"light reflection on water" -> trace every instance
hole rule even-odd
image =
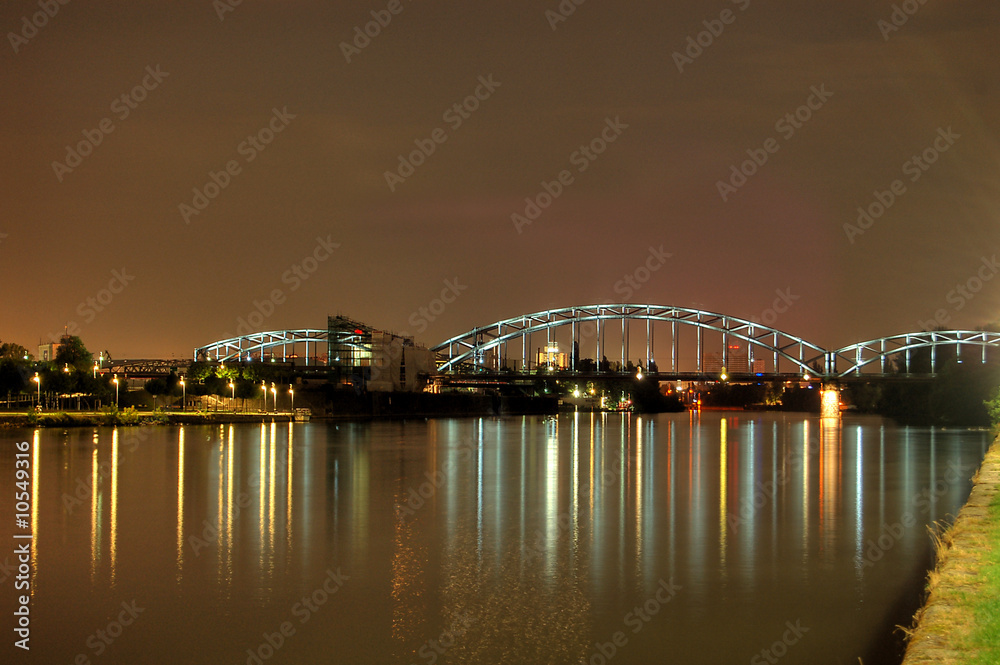
[[[614,663],[747,661],[782,637],[786,620],[811,627],[782,662],[891,662],[892,628],[912,611],[931,550],[924,525],[956,512],[969,492],[968,479],[990,442],[987,432],[899,427],[878,418],[821,419],[794,414],[697,412],[671,415],[568,414],[555,418],[460,419],[405,422],[192,427],[14,432],[33,441],[36,553],[34,625],[45,662],[68,662],[89,650],[86,638],[113,618],[120,603],[135,598],[148,612],[102,655],[102,662],[241,662],[286,620],[295,627],[272,662],[352,662],[395,663],[586,662],[622,633]],[[631,622],[660,586],[672,582],[680,590],[647,621]],[[340,569],[349,579],[333,596],[319,592],[325,576]],[[317,606],[304,621],[292,608],[309,598]],[[0,456],[6,479],[12,477],[13,455]],[[907,515],[916,523],[899,529]]]

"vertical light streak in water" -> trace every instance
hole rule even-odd
[[[559,493],[559,459],[558,420],[544,424],[547,430],[545,476],[545,529],[546,543],[544,556],[547,578],[552,580],[558,557],[559,519],[558,521],[559,509],[558,501]]]
[[[827,470],[826,466],[827,448],[829,442],[825,438],[825,434],[823,426],[819,427],[820,442],[818,456],[818,474],[818,536],[821,543],[823,541],[825,522],[827,496],[824,491],[827,488],[825,483]]]
[[[110,525],[110,543],[109,550],[110,572],[111,585],[114,586],[116,577],[117,551],[117,521],[118,499],[118,434],[119,430],[116,426],[112,431],[111,488]]]
[[[720,463],[719,480],[720,484],[719,495],[719,549],[720,571],[724,580],[727,576],[727,525],[726,521],[728,466],[727,456],[728,452],[728,428],[727,421],[724,416],[720,421]]]
[[[580,454],[579,447],[579,411],[575,411],[573,415],[572,442],[572,493],[571,500],[572,522],[572,554],[575,563],[575,557],[578,551],[579,543],[579,475],[580,474],[579,461]]]
[[[272,420],[269,443],[268,512],[268,567],[269,573],[274,574],[275,529],[275,493],[276,461],[276,423]]]
[[[526,450],[527,446],[526,433],[526,417],[522,416],[521,422],[520,443],[520,472],[519,476],[520,484],[520,499],[519,503],[520,509],[519,519],[520,533],[520,542],[523,544],[527,542],[526,525],[526,509],[527,499],[526,495],[527,487],[526,477],[527,473],[526,464]]]
[[[492,549],[497,563],[499,563],[501,555],[501,543],[505,541],[505,535],[502,528],[506,526],[504,509],[506,501],[503,501],[504,491],[502,481],[506,476],[507,467],[506,466],[505,455],[508,450],[507,446],[502,444],[506,442],[506,430],[502,421],[496,421],[495,426],[495,434],[493,438],[495,459],[492,479],[493,487],[493,540]]]
[[[484,485],[483,481],[484,443],[484,419],[480,418],[476,421],[477,459],[477,467],[476,471],[477,481],[477,563],[482,566],[483,542],[483,497]]]
[[[809,527],[809,469],[810,457],[809,434],[809,421],[805,420],[802,424],[803,428],[802,453],[803,460],[802,467],[802,499],[801,503],[802,521],[802,552],[803,562],[805,563],[808,557]]]
[[[216,472],[217,476],[216,509],[216,533],[219,539],[216,549],[217,555],[217,570],[216,581],[223,579],[225,547],[221,537],[225,532],[224,518],[225,514],[225,460],[226,454],[225,437],[221,435],[225,430],[225,425],[219,425],[220,434]]]
[[[821,418],[819,423],[820,435],[820,503],[819,507],[820,519],[819,535],[824,556],[831,559],[834,555],[834,544],[843,524],[840,496],[844,480],[844,463],[841,442],[840,418]]]
[[[178,476],[177,487],[177,525],[176,542],[177,550],[176,554],[177,566],[177,581],[181,581],[183,565],[183,539],[184,517],[184,482],[185,434],[184,427],[180,426],[178,434],[178,468],[177,472]]]
[[[287,462],[286,489],[286,563],[288,563],[288,556],[291,552],[293,531],[292,524],[293,500],[293,465],[294,461],[293,444],[293,433],[294,427],[292,422],[289,422],[286,456]]]
[[[588,488],[589,496],[588,505],[591,521],[592,523],[594,518],[595,484],[595,466],[596,414],[592,411],[590,414],[590,438],[589,461],[589,471]]]
[[[39,549],[38,512],[40,491],[39,487],[40,481],[40,429],[36,428],[33,432],[32,451],[32,470],[31,491],[32,495],[31,514],[31,530],[32,538],[30,546],[32,550],[33,562],[30,587],[30,596],[34,599],[36,587],[36,578],[39,565]]]
[[[232,583],[234,525],[233,504],[234,482],[234,426],[230,424],[228,430],[228,436],[226,452],[226,520],[225,534],[226,564],[225,570],[227,587]]]
[[[606,549],[607,545],[606,530],[608,506],[605,497],[607,487],[604,481],[608,412],[600,412],[595,418],[595,426],[593,430],[591,444],[592,465],[591,484],[592,490],[591,511],[592,517],[591,540],[590,546],[594,562],[595,579],[603,579]],[[600,431],[598,439],[598,421]]]
[[[361,441],[352,441],[351,450],[351,511],[353,534],[352,543],[353,547],[352,556],[356,564],[367,559],[370,544],[371,489],[371,449]],[[448,543],[453,547],[455,542],[454,531],[457,527],[459,513],[457,503],[457,493],[446,493],[449,499],[446,515],[449,530]],[[458,436],[448,432],[447,441],[458,440]],[[454,455],[455,447],[450,447],[449,452]],[[429,509],[434,503],[427,505],[424,510]],[[432,495],[432,503],[436,495]]]
[[[619,462],[621,471],[617,480],[619,491],[618,503],[619,513],[617,523],[619,554],[619,561],[625,562],[626,558],[625,547],[625,534],[627,526],[626,517],[626,511],[628,498],[627,487],[631,471],[631,461],[629,453],[629,444],[631,440],[631,414],[622,411],[619,415],[620,421],[620,440],[617,458]],[[624,578],[625,570],[624,566],[619,566],[620,575]]]
[[[94,438],[94,446],[92,450],[91,483],[91,543],[91,580],[94,584],[96,576],[96,566],[99,555],[100,540],[98,533],[99,499],[100,495],[98,467],[98,436],[95,431]]]
[[[643,553],[642,530],[643,512],[643,443],[642,421],[641,417],[637,417],[636,424],[636,455],[635,478],[635,549],[636,575],[640,573],[643,567],[642,557]]]
[[[860,580],[863,575],[862,567],[863,519],[863,430],[860,425],[856,427],[856,438],[855,445],[856,449],[855,462],[856,467],[855,480],[855,545],[856,577]]]
[[[765,484],[759,482],[756,476],[756,439],[757,421],[751,419],[747,422],[748,438],[748,452],[745,464],[746,471],[743,492],[748,498],[745,522],[741,526],[742,534],[743,566],[750,573],[749,589],[755,589],[756,570],[755,563],[756,548],[752,545],[756,539],[756,522],[757,506],[754,499],[759,488],[765,499],[772,503],[777,501],[776,491],[777,487],[776,477],[772,476],[771,480],[772,484],[770,493],[764,492]],[[735,509],[737,515],[741,515],[741,506],[736,504]]]
[[[771,561],[773,566],[775,564],[777,555],[777,542],[778,522],[777,511],[779,500],[779,492],[780,490],[782,503],[785,495],[784,489],[785,485],[789,479],[787,475],[789,471],[787,467],[788,461],[788,456],[783,454],[782,459],[781,479],[783,481],[780,486],[775,488],[775,495],[771,503],[771,528],[772,542],[770,550],[772,555]],[[778,429],[777,422],[772,422],[772,477],[777,484],[778,476],[777,466],[778,456]],[[783,448],[791,451],[790,445]]]
[[[667,432],[668,460],[669,498],[670,505],[669,526],[670,535],[669,544],[669,564],[671,577],[675,574],[676,554],[676,422],[671,419]]]
[[[696,518],[697,505],[694,499],[695,492],[696,476],[694,472],[694,464],[696,439],[699,435],[698,430],[695,426],[695,416],[694,412],[689,412],[689,422],[688,441],[689,445],[688,458],[688,474],[687,481],[688,495],[686,504],[688,508],[688,518],[687,523],[689,534],[687,541],[689,545],[689,558],[695,562],[703,562],[705,557],[696,552],[697,545],[704,540],[704,535]],[[692,572],[701,572],[698,568],[693,568]]]
[[[258,528],[259,550],[259,575],[263,575],[264,568],[265,546],[265,521],[266,499],[265,493],[266,473],[267,447],[267,433],[266,426],[263,422],[260,427],[259,461],[258,478],[258,495],[259,513]]]

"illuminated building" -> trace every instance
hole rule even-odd
[[[569,368],[568,355],[564,352],[560,352],[559,347],[557,343],[548,343],[545,347],[541,347],[537,354],[537,367],[548,367],[555,370],[564,370]]]
[[[416,392],[422,390],[434,368],[433,353],[424,347],[415,345],[413,338],[375,329],[365,324],[340,316],[328,316],[328,365],[337,370],[347,383],[373,391],[387,392],[396,391]]]

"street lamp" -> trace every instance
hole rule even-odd
[[[232,398],[234,404],[235,401],[235,383],[231,380],[228,385],[231,389],[232,393]]]
[[[37,384],[37,391],[36,404],[40,405],[40,377],[38,372],[36,372],[32,380]]]
[[[291,402],[291,412],[294,418],[294,390],[291,384],[289,386],[289,391]]]
[[[116,409],[119,405],[119,381],[116,373],[113,378],[112,382],[116,387]]]
[[[276,388],[274,382],[272,382],[271,387],[271,391],[274,403],[274,412],[277,413],[276,392]]]
[[[179,378],[179,382],[182,387],[182,411],[186,411],[186,383],[183,377]]]
[[[264,391],[263,406],[263,412],[266,413],[266,403],[267,389],[266,382],[262,380],[262,390]]]
[[[639,369],[636,374],[636,379],[638,380],[642,380],[643,376],[642,370],[640,369]]]
[[[98,362],[96,361],[94,362],[93,371],[93,378],[96,379],[96,375],[98,368]]]

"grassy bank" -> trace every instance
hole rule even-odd
[[[173,424],[202,424],[278,422],[287,421],[290,417],[288,413],[253,414],[218,412],[199,412],[195,411],[168,413],[159,411],[149,412],[140,412],[131,407],[121,410],[111,409],[100,412],[78,412],[8,413],[0,414],[0,428],[42,427],[46,428],[61,427],[126,426],[143,426]]]
[[[1000,438],[990,448],[977,475],[972,493],[953,526],[942,535],[939,545],[937,568],[929,575],[927,602],[917,615],[917,625],[912,635],[903,665],[920,665],[926,663],[953,663],[957,665],[983,665],[1000,663]]]

